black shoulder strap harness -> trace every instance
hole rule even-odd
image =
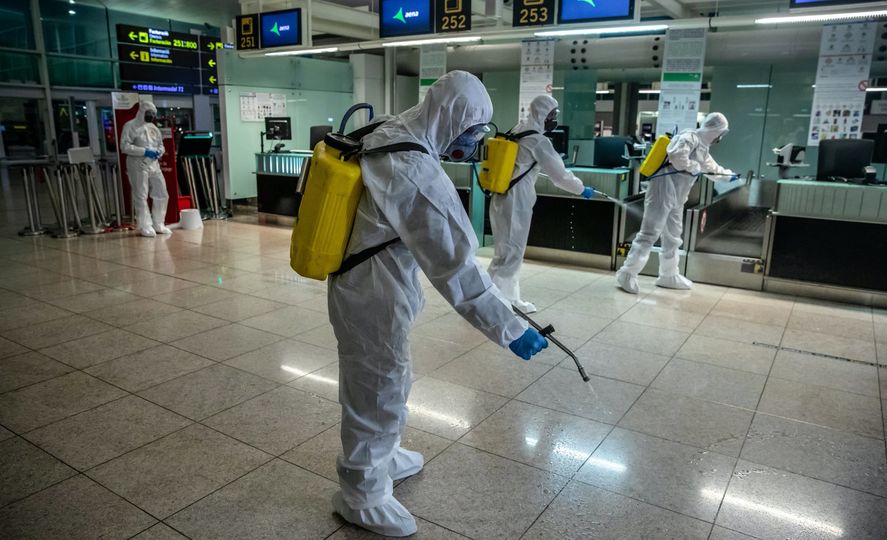
[[[338,276],[347,272],[373,257],[391,245],[401,241],[399,236],[383,243],[363,250],[346,257],[342,264],[338,270],[330,274],[332,276]],[[427,148],[417,143],[409,142],[402,142],[383,146],[367,150],[358,150],[357,155],[361,156],[387,153],[415,151],[428,154]],[[382,123],[368,125],[348,135],[351,137],[357,134],[354,138],[359,139],[371,132]]]

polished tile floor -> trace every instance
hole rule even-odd
[[[553,323],[563,341],[576,349],[593,380],[583,384],[569,359],[552,347],[528,363],[486,342],[430,288],[426,307],[411,336],[416,375],[404,445],[425,453],[425,471],[395,487],[395,495],[418,517],[420,538],[887,538],[887,454],[883,432],[887,393],[887,312],[702,285],[687,293],[656,289],[646,277],[637,298],[616,291],[611,273],[529,263],[522,278],[526,297],[542,308],[537,320]],[[155,239],[116,234],[67,240],[19,238],[14,232],[25,222],[15,195],[6,189],[0,211],[0,538],[362,538],[372,536],[349,526],[331,512],[338,434],[336,343],[327,319],[324,284],[301,280],[288,269],[288,231],[235,222],[207,222],[204,230]]]

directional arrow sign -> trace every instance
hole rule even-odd
[[[215,44],[214,42],[210,42],[208,45],[209,50],[215,50]]]
[[[134,41],[136,40],[138,36],[136,32],[132,32],[131,30],[128,35],[130,39],[130,40]]]
[[[217,80],[216,77],[211,75],[208,80],[212,84],[216,84]]]
[[[208,62],[208,64],[210,67],[214,67],[218,64],[217,63],[214,59],[210,59]]]
[[[131,59],[136,60],[139,56],[139,54],[135,51],[131,51],[129,55]]]

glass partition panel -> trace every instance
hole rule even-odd
[[[101,7],[94,7],[81,2],[73,3],[57,0],[42,0],[41,5],[41,13],[46,51],[51,52],[108,58],[112,55],[108,27],[106,10]]]
[[[56,57],[49,55],[47,59],[50,83],[54,86],[67,86],[111,88],[115,87],[112,61],[106,60],[73,59],[65,57]]]
[[[0,47],[31,49],[35,48],[28,0],[4,0],[0,6],[0,19],[3,23],[0,29]]]
[[[23,53],[4,52],[0,54],[0,82],[27,84],[40,84],[40,79],[38,66],[39,58],[36,54]]]
[[[3,130],[3,143],[6,156],[11,159],[24,159],[33,158],[39,155],[45,155],[44,119],[45,109],[44,101],[30,98],[23,98],[1,97],[0,102],[0,124]]]
[[[773,149],[780,148],[789,143],[799,146],[806,146],[816,73],[816,62],[807,64],[787,66],[779,65],[772,66],[766,116],[762,139],[760,162],[756,172],[760,176],[767,178],[777,178],[777,169],[766,164],[775,163],[776,159]],[[792,176],[810,174],[816,167],[789,169],[788,174]]]
[[[767,101],[770,88],[770,66],[747,66],[726,65],[713,67],[710,111],[723,113],[729,121],[730,131],[722,143],[712,147],[711,154],[719,164],[738,172],[753,170],[757,173],[762,153],[762,135],[764,131],[767,111]]]

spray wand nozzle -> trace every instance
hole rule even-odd
[[[513,307],[514,312],[520,317],[525,320],[533,327],[544,337],[549,340],[555,345],[572,358],[584,382],[590,381],[590,377],[586,373],[579,360],[573,352],[558,340],[550,335],[555,331],[554,327],[550,324],[544,327],[541,326],[532,319],[526,314],[517,308]]]

